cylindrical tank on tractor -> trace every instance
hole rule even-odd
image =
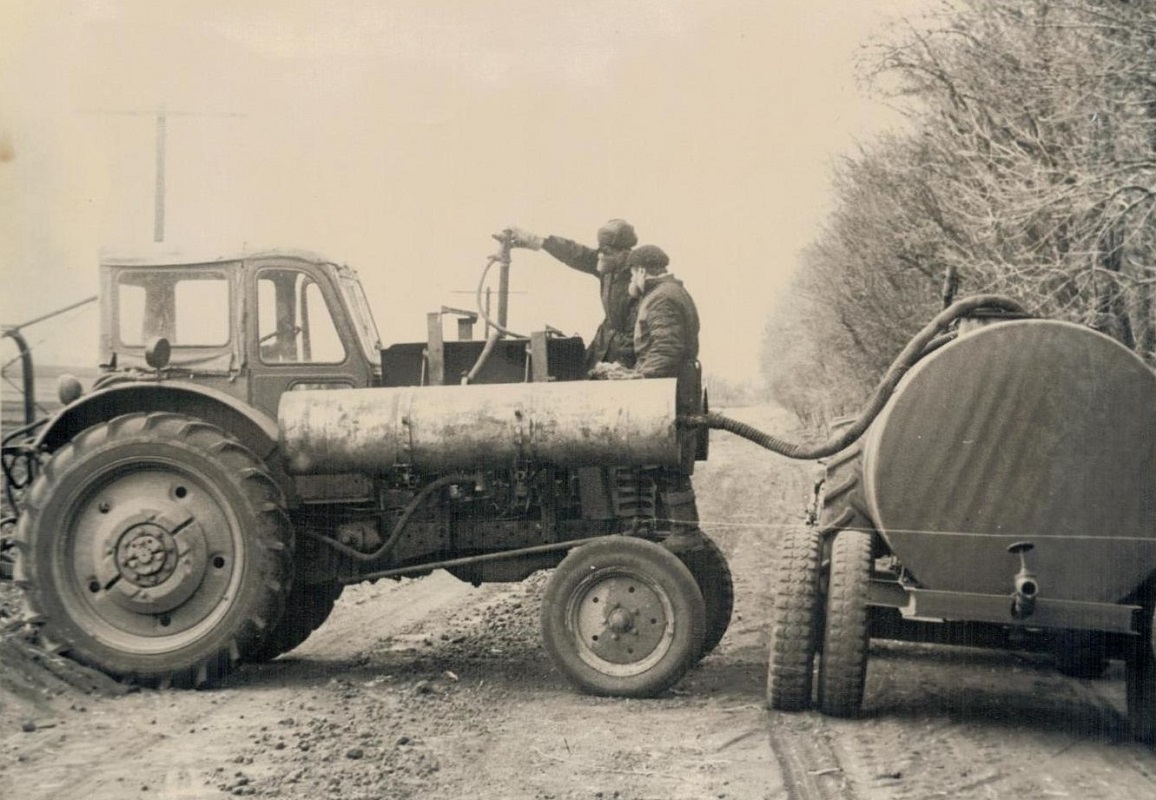
[[[281,449],[289,472],[297,474],[339,473],[357,471],[383,473],[401,464],[425,471],[489,468],[522,463],[548,464],[559,467],[581,467],[605,464],[644,464],[669,467],[679,465],[680,439],[676,418],[676,380],[672,378],[641,381],[583,382],[578,391],[573,383],[531,383],[466,386],[405,387],[292,392],[283,396],[278,413]]]

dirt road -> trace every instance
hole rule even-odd
[[[538,603],[545,575],[518,584],[471,587],[441,572],[419,580],[351,587],[328,622],[299,649],[267,665],[246,667],[216,690],[87,694],[51,680],[30,688],[23,670],[6,659],[0,714],[0,796],[8,800],[259,797],[308,798],[571,798],[670,799],[1017,797],[1132,798],[1156,796],[1156,754],[1126,739],[1120,665],[1098,682],[1061,677],[1039,656],[887,643],[873,644],[864,714],[855,720],[831,720],[812,713],[775,715],[763,708],[767,607],[775,538],[786,526],[799,525],[814,467],[780,459],[726,434],[718,434],[696,477],[704,526],[725,552],[736,579],[735,619],[720,646],[670,692],[654,700],[601,699],[576,694],[551,667],[538,639]],[[786,415],[761,408],[732,413],[769,431],[789,426]]]

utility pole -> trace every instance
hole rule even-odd
[[[154,203],[154,242],[164,242],[165,206],[165,172],[167,119],[165,110],[162,105],[158,110],[156,116],[156,151]]]
[[[95,109],[82,110],[81,113],[120,116],[155,116],[155,171],[153,241],[159,243],[164,241],[165,231],[166,169],[168,118],[172,116],[225,117],[239,118],[247,115],[234,112],[202,112],[169,110],[162,104],[154,109],[131,109],[127,110]]]

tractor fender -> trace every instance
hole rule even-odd
[[[115,384],[80,398],[57,413],[40,432],[35,443],[38,450],[49,452],[57,450],[85,429],[124,414],[143,411],[163,411],[183,414],[201,419],[234,436],[266,464],[291,503],[296,496],[292,480],[286,476],[277,456],[278,426],[274,418],[222,391],[197,384],[173,381],[160,382],[133,382]]]

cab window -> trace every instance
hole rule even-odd
[[[259,349],[260,358],[265,363],[302,363],[335,364],[345,361],[346,352],[320,286],[310,275],[295,269],[265,269],[258,274],[257,287],[257,314]]]
[[[117,291],[118,336],[122,346],[141,347],[154,337],[165,337],[173,347],[217,347],[227,344],[230,339],[228,282],[224,273],[210,272],[180,272],[174,271],[143,273],[128,270],[119,276]]]

